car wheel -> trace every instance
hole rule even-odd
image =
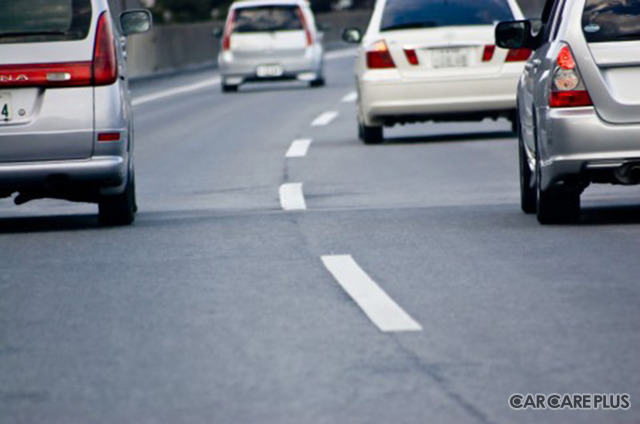
[[[536,212],[536,194],[535,181],[529,165],[520,129],[518,128],[517,132],[519,141],[519,166],[520,186],[521,208],[524,213],[528,214],[532,214]]]
[[[102,196],[99,201],[99,220],[101,225],[108,226],[122,226],[131,224],[134,220],[137,207],[136,201],[135,182],[135,178],[132,171],[122,194],[116,195]]]
[[[238,90],[238,85],[233,85],[227,84],[223,81],[221,85],[222,91],[224,93],[228,93],[237,92]]]
[[[324,78],[322,77],[313,80],[309,83],[310,87],[314,87],[315,88],[325,86],[326,82]]]
[[[361,122],[359,125],[359,131],[360,139],[366,144],[380,144],[384,141],[383,132],[383,127],[371,126],[367,126]]]
[[[536,189],[537,219],[542,224],[548,224],[571,223],[578,221],[580,213],[580,191],[576,189],[562,188],[550,188],[544,191],[541,187],[541,168],[537,160],[536,169]]]

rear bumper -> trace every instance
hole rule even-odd
[[[640,180],[633,173],[632,168],[640,163],[640,124],[613,125],[601,120],[593,107],[570,109],[553,109],[545,108],[538,111],[542,118],[539,127],[540,153],[542,172],[542,185],[544,189],[567,180],[579,179],[586,183],[593,182],[605,182],[621,184],[639,184]]]
[[[250,81],[257,81],[273,79],[297,79],[303,74],[308,74],[307,79],[314,79],[322,76],[322,48],[309,48],[303,56],[292,56],[272,54],[266,54],[240,58],[232,53],[226,52],[221,53],[219,57],[219,65],[221,73],[224,79],[231,80],[235,84],[239,84]],[[277,78],[260,78],[257,74],[257,67],[263,65],[277,65],[282,66],[284,72],[282,76]]]
[[[386,123],[420,121],[444,118],[450,116],[465,120],[465,113],[475,118],[483,116],[505,116],[516,108],[516,90],[519,73],[500,74],[471,78],[444,80],[410,80],[400,78],[396,70],[386,77],[365,75],[359,81],[361,115],[367,125],[380,125]]]
[[[44,189],[77,185],[92,186],[99,188],[122,186],[127,175],[127,159],[119,156],[105,156],[79,160],[30,162],[0,163],[0,190],[18,191],[25,188]]]

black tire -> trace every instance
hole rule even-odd
[[[102,196],[99,201],[99,221],[102,226],[121,226],[130,225],[134,221],[137,208],[135,186],[135,179],[132,172],[123,192],[118,195],[106,196]]]
[[[577,189],[565,188],[551,188],[546,190],[542,190],[541,185],[541,171],[538,159],[536,167],[536,189],[537,219],[542,224],[552,224],[573,223],[579,221],[580,211],[580,196],[581,192]]]
[[[326,82],[324,78],[322,77],[319,78],[314,80],[312,80],[309,84],[309,86],[313,88],[321,87],[325,86]]]
[[[536,182],[530,168],[524,145],[524,143],[519,127],[517,131],[519,142],[519,168],[520,190],[521,209],[526,214],[531,214],[536,213]]]
[[[360,138],[364,143],[369,145],[380,144],[384,141],[383,131],[383,127],[366,126],[360,122],[359,135],[360,133]]]
[[[231,85],[223,83],[222,84],[221,86],[223,94],[224,93],[228,93],[237,92],[238,90],[238,85]]]

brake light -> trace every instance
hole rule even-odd
[[[91,84],[92,66],[92,62],[70,62],[66,63],[40,64],[10,65],[4,65],[0,66],[0,88],[21,87],[52,87],[85,86]]]
[[[493,58],[495,52],[496,46],[494,45],[486,45],[484,48],[482,61],[485,62],[490,62]]]
[[[301,8],[298,8],[298,15],[301,22],[305,31],[306,39],[307,46],[311,46],[313,44],[313,40],[311,32],[308,23],[304,14],[304,13]]]
[[[559,52],[556,62],[556,66],[554,70],[550,99],[550,107],[577,107],[592,106],[593,103],[587,90],[583,83],[575,61],[571,51],[568,45],[564,45]]]
[[[417,55],[415,49],[405,49],[404,51],[408,61],[411,65],[419,65],[419,60]]]
[[[103,142],[121,141],[120,140],[121,136],[119,132],[109,132],[107,133],[99,133],[98,136],[98,141]]]
[[[236,12],[234,9],[229,15],[228,19],[226,24],[222,42],[222,48],[224,52],[230,50],[231,44],[231,36],[233,28],[235,22]]]
[[[367,63],[367,67],[370,69],[376,69],[395,68],[395,64],[385,41],[381,40],[374,43],[368,47],[366,55]]]
[[[506,58],[506,62],[524,62],[528,60],[532,53],[532,50],[523,48],[524,49],[510,49],[508,53]]]
[[[115,39],[108,12],[103,12],[98,21],[94,50],[93,63],[93,81],[95,86],[108,85],[112,84],[117,80],[118,72],[115,45]]]

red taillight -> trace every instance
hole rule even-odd
[[[98,141],[103,142],[107,142],[120,141],[121,136],[119,132],[108,132],[106,133],[99,133],[98,136]]]
[[[305,31],[306,39],[307,46],[311,46],[313,42],[313,40],[312,35],[310,30],[305,16],[304,13],[301,8],[298,8],[298,15],[301,22]]]
[[[236,13],[235,9],[229,14],[228,19],[226,24],[222,42],[222,47],[223,51],[228,51],[231,47],[231,35],[233,31],[233,27],[235,22]]]
[[[593,104],[589,94],[587,91],[582,90],[580,91],[555,91],[551,93],[550,102],[550,107],[571,107],[592,106]]]
[[[367,50],[366,59],[367,57],[367,67],[370,69],[376,69],[395,68],[395,64],[388,48],[386,42],[381,40],[372,44]]]
[[[485,62],[490,62],[493,58],[495,52],[496,46],[494,45],[486,45],[484,48],[482,61]]]
[[[554,70],[551,91],[549,101],[550,107],[557,108],[580,107],[593,106],[592,100],[582,81],[574,58],[569,47],[566,45],[561,48],[556,61],[556,66]]]
[[[408,61],[411,65],[419,65],[419,60],[417,55],[415,49],[405,49],[404,51]]]
[[[98,21],[94,50],[93,61],[93,83],[97,86],[113,84],[117,80],[118,70],[116,54],[115,39],[108,12],[103,12]]]
[[[570,49],[568,46],[564,46],[560,51],[557,60],[557,65],[561,68],[565,70],[574,70],[576,67],[575,61],[573,57]]]
[[[506,62],[523,62],[528,60],[532,53],[532,49],[510,49],[508,53],[506,58]]]
[[[71,62],[67,63],[41,64],[11,65],[4,65],[0,66],[0,88],[19,87],[56,87],[85,86],[91,84],[92,65],[91,62]]]

